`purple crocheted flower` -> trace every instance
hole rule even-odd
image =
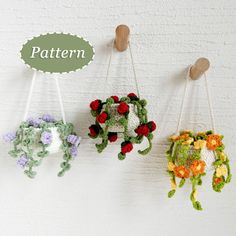
[[[72,143],[70,144],[74,144],[76,142],[77,138],[77,136],[75,135],[69,135],[67,138],[67,142]]]
[[[17,161],[17,165],[23,168],[27,165],[28,161],[28,159],[26,155],[22,155]]]
[[[76,144],[79,138],[78,136],[74,135],[69,135],[67,138],[67,142],[68,142],[74,145]]]
[[[54,122],[55,121],[54,117],[49,114],[45,114],[42,116],[42,120],[46,122]]]
[[[40,141],[41,140],[43,144],[48,145],[52,143],[52,134],[50,132],[44,131],[41,135]]]
[[[40,127],[38,126],[44,121],[40,118],[35,118],[37,119],[32,118],[28,118],[27,121],[29,125],[35,127],[36,128]]]
[[[75,146],[73,145],[70,150],[70,152],[72,156],[72,157],[76,157],[78,154],[78,150],[77,146]]]
[[[8,133],[3,136],[3,140],[8,143],[12,142],[16,137],[16,132],[10,132]]]

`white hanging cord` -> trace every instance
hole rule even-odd
[[[184,109],[185,101],[187,93],[188,84],[189,78],[189,74],[191,66],[188,69],[188,70],[185,80],[186,80],[185,84],[184,93],[182,99],[181,107],[179,116],[177,128],[176,133],[177,134],[179,133],[182,119]]]
[[[214,117],[213,108],[211,96],[208,82],[205,72],[204,74],[205,84],[207,93],[208,101],[209,108],[210,112],[212,127],[212,130],[215,132],[216,131],[215,126],[215,121]]]
[[[59,101],[60,107],[62,118],[64,124],[66,124],[66,121],[64,108],[62,100],[61,92],[58,79],[59,78],[55,77],[54,78],[56,85],[57,92]]]
[[[33,71],[33,74],[31,83],[30,88],[28,95],[26,106],[24,116],[23,121],[26,121],[28,117],[29,110],[32,97],[33,90],[36,78],[37,73],[34,69]]]
[[[188,70],[187,77],[186,75],[186,80],[184,92],[182,100],[181,108],[179,117],[178,122],[176,133],[177,134],[179,133],[182,119],[184,108],[186,97],[188,85],[188,83],[190,79],[189,75],[191,67],[191,65]],[[215,121],[214,117],[213,108],[211,97],[210,91],[206,75],[204,72],[205,87],[206,87],[208,102],[210,112],[211,120],[212,129],[214,132],[216,131],[215,126]]]
[[[140,94],[138,84],[136,73],[134,63],[133,56],[130,43],[129,41],[128,43],[130,54],[132,66],[134,76],[136,87],[138,97],[140,97]]]
[[[105,84],[107,84],[110,70],[112,55],[113,57],[113,52],[114,44],[115,40],[113,39],[112,41],[110,54],[108,64],[106,73]],[[105,85],[104,87],[106,87]]]
[[[134,64],[133,56],[130,44],[129,42],[128,44],[130,55],[132,67],[133,72],[134,76],[136,89],[138,97],[140,97],[140,94],[138,84],[136,73],[135,69]],[[112,41],[110,56],[109,55],[109,59],[106,73],[105,84],[107,84],[110,70],[111,64],[113,53],[114,46],[115,40]],[[106,86],[104,86],[104,87],[106,91]]]
[[[33,69],[33,74],[31,83],[30,88],[28,95],[25,111],[23,120],[25,121],[27,120],[29,111],[30,105],[32,98],[33,91],[36,79],[37,72],[34,70]],[[61,92],[59,85],[58,79],[55,77],[54,77],[56,85],[57,92],[60,106],[61,113],[63,122],[66,123],[64,107],[63,106]]]

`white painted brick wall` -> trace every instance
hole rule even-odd
[[[218,131],[224,134],[227,151],[231,158],[232,172],[236,171],[235,156],[236,136],[235,132],[236,116],[236,68],[235,64],[236,54],[236,2],[232,0],[199,0],[157,0],[141,1],[119,0],[115,1],[103,0],[78,1],[74,0],[18,0],[1,1],[0,8],[0,135],[17,127],[22,118],[30,82],[31,73],[19,58],[19,52],[23,43],[33,36],[50,31],[62,31],[82,35],[94,45],[96,52],[95,61],[88,67],[82,71],[66,76],[60,80],[68,120],[74,123],[84,139],[80,148],[79,158],[74,162],[71,171],[63,178],[56,178],[59,162],[58,157],[47,158],[39,169],[37,179],[28,180],[16,166],[14,160],[8,157],[6,145],[0,144],[0,236],[22,236],[71,235],[92,236],[123,235],[128,236],[211,235],[219,235],[232,236],[236,234],[235,218],[236,214],[236,198],[235,175],[231,184],[225,187],[221,194],[214,193],[211,187],[211,177],[204,177],[204,184],[199,189],[199,197],[205,210],[201,212],[194,211],[189,200],[190,185],[186,185],[183,189],[179,190],[173,199],[167,199],[166,195],[169,189],[169,179],[165,172],[166,164],[165,154],[166,146],[165,138],[175,130],[183,91],[184,77],[187,66],[203,55],[208,58],[212,64],[207,76],[211,87]],[[87,128],[92,120],[89,115],[88,104],[93,99],[135,90],[128,52],[115,53],[112,65],[109,87],[104,96],[103,84],[108,60],[109,45],[114,35],[115,26],[123,22],[130,26],[135,64],[142,94],[149,102],[150,118],[158,121],[159,129],[153,150],[150,155],[144,158],[132,153],[125,161],[118,161],[113,151],[114,147],[118,152],[119,146],[111,146],[102,154],[97,154],[91,140],[86,139]],[[210,126],[203,80],[199,80],[190,88],[191,96],[188,100],[185,112],[183,128],[194,127],[187,121],[194,122],[198,121],[206,128]],[[42,74],[38,79],[31,108],[31,115],[49,111],[59,117],[59,109],[52,81]]]

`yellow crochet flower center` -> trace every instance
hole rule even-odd
[[[206,141],[204,140],[198,140],[194,142],[194,149],[202,149],[206,147]]]
[[[189,138],[181,144],[185,145],[189,145],[195,140],[193,138],[189,137]]]
[[[173,171],[175,167],[175,164],[172,162],[168,162],[168,169],[169,171]]]
[[[217,167],[216,171],[216,175],[219,179],[221,176],[225,176],[227,173],[227,168],[223,165],[219,167]]]
[[[226,161],[227,155],[226,157],[225,153],[221,152],[220,155],[221,162],[222,161]]]

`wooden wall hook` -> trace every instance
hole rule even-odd
[[[115,45],[116,49],[121,52],[126,50],[128,46],[130,30],[128,26],[124,25],[120,25],[118,26],[117,26],[116,30]]]
[[[208,59],[206,58],[199,58],[190,69],[190,75],[189,75],[191,79],[196,80],[200,78],[203,74],[205,72],[209,69],[210,65],[210,63]]]

